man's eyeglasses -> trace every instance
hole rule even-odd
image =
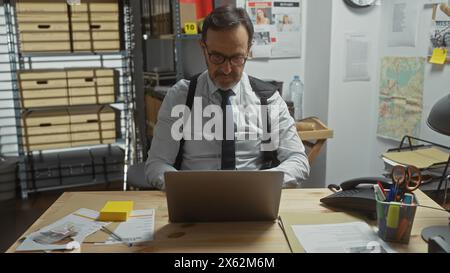
[[[209,57],[210,62],[216,65],[220,65],[224,63],[227,59],[229,61],[231,65],[236,66],[241,66],[245,64],[248,57],[246,56],[241,55],[237,55],[229,57],[223,55],[219,53],[210,53],[208,50],[207,46],[205,45],[206,50]]]

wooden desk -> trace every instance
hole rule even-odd
[[[290,252],[289,247],[282,231],[276,222],[251,222],[176,224],[168,223],[168,217],[165,193],[156,191],[139,191],[135,192],[89,192],[65,193],[23,234],[25,235],[51,223],[80,208],[99,210],[107,200],[134,200],[136,209],[155,208],[156,213],[155,220],[155,233],[154,240],[143,245],[129,248],[123,245],[101,246],[84,243],[81,248],[81,252],[232,252]],[[331,193],[328,189],[287,189],[283,190],[280,210],[286,212],[307,212],[328,213],[333,212],[320,204],[319,199]],[[401,252],[427,252],[427,244],[420,238],[420,233],[423,228],[433,225],[448,225],[448,213],[419,207],[416,213],[411,239],[409,245],[393,245],[394,248]],[[431,206],[439,206],[422,192],[417,191],[418,200],[421,204]],[[17,241],[7,251],[13,253],[18,245]]]

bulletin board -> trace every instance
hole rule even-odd
[[[247,11],[254,26],[255,33],[254,34],[251,55],[252,58],[278,58],[301,57],[302,9],[302,0],[296,0],[275,1],[261,0],[249,0],[241,3]]]

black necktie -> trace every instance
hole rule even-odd
[[[221,169],[224,170],[236,170],[235,153],[234,125],[232,110],[231,105],[229,98],[233,94],[233,90],[219,90],[222,97],[222,101],[221,105],[223,116],[223,137],[222,146]],[[231,107],[227,107],[228,104]],[[228,138],[226,137],[228,133]]]

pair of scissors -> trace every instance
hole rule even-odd
[[[395,185],[395,201],[400,201],[403,197],[406,192],[410,193],[414,191],[419,188],[422,182],[421,172],[417,167],[413,166],[405,166],[397,165],[393,167],[391,173],[391,177]]]

